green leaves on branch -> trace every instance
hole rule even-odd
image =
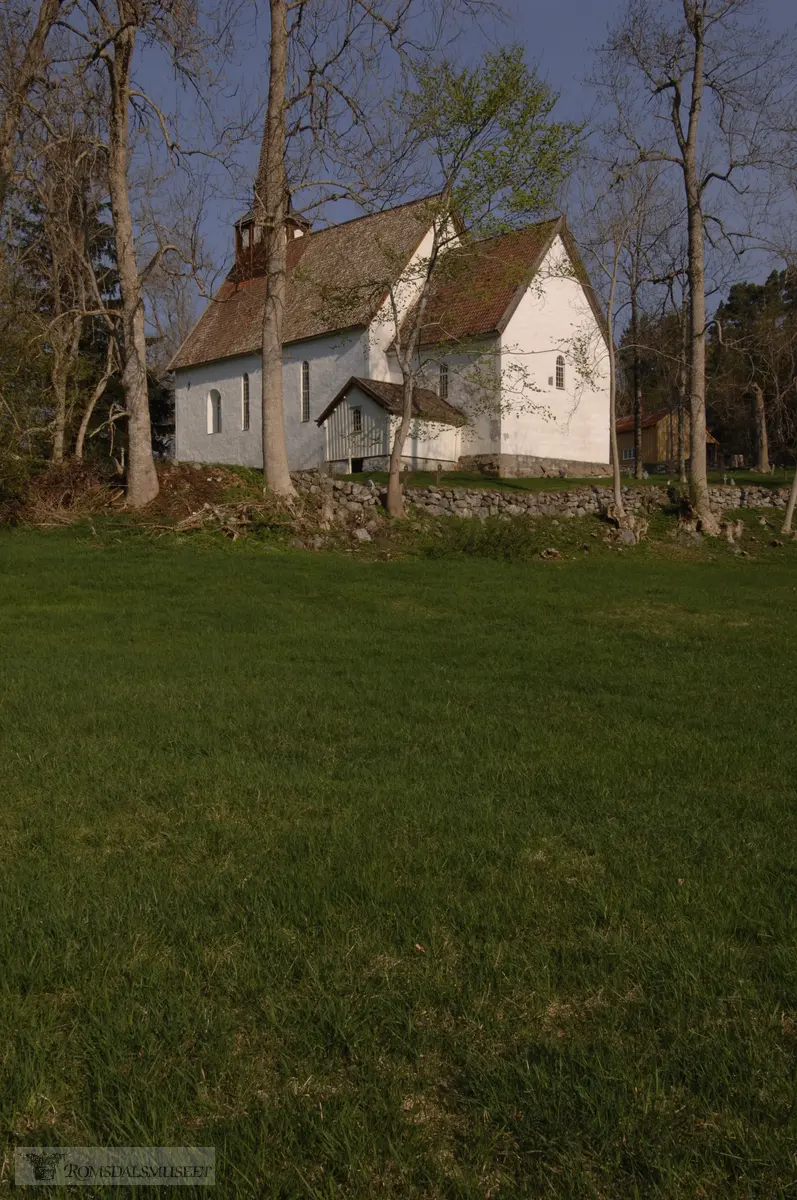
[[[423,62],[415,71],[416,85],[401,97],[401,110],[418,151],[435,162],[444,205],[458,214],[468,231],[476,236],[491,236],[548,213],[555,206],[579,145],[582,127],[572,122],[556,122],[550,119],[559,96],[526,65],[522,47],[514,46],[486,56],[475,68],[460,68],[448,60]]]

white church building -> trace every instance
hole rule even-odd
[[[442,255],[422,325],[412,427],[404,452],[411,468],[464,467],[509,476],[565,471],[576,476],[609,472],[609,405],[608,362],[600,310],[564,217],[481,241],[462,241]],[[414,321],[422,270],[432,242],[432,220],[427,201],[421,200],[312,232],[304,221],[289,219],[288,272],[283,355],[285,432],[290,469],[310,469],[326,463],[339,472],[384,469],[402,405],[401,375],[393,346],[398,332]],[[175,375],[175,459],[262,467],[260,392],[260,340],[266,281],[251,213],[236,224],[236,262],[229,275],[170,363]]]

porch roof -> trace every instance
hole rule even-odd
[[[403,384],[360,377],[351,377],[330,403],[316,421],[320,427],[355,386],[371,398],[391,415],[401,415],[403,408]],[[461,411],[429,389],[415,387],[413,394],[413,417],[437,423],[458,426],[465,424],[466,418]]]

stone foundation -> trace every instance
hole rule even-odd
[[[478,472],[492,477],[507,478],[537,477],[578,478],[597,476],[610,476],[612,467],[607,463],[593,463],[570,460],[500,453],[502,454],[482,454],[459,457],[459,468],[465,471]]]

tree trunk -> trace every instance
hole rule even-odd
[[[406,516],[401,485],[401,459],[412,419],[412,408],[414,388],[414,379],[411,373],[407,372],[404,377],[403,392],[403,405],[401,421],[396,431],[390,456],[387,496],[387,507],[389,515],[395,518],[402,518]]]
[[[153,457],[147,379],[144,303],[136,258],[133,226],[128,187],[128,136],[131,64],[135,43],[134,12],[128,13],[126,4],[120,6],[120,15],[131,22],[117,35],[113,60],[107,60],[111,85],[111,114],[109,136],[108,173],[121,301],[122,382],[128,422],[127,503],[133,507],[143,507],[158,495],[159,485]]]
[[[287,245],[286,227],[287,205],[287,183],[285,167],[287,63],[287,0],[270,0],[271,24],[270,67],[267,112],[255,193],[255,223],[261,227],[266,246],[267,293],[263,316],[261,348],[261,391],[264,485],[279,495],[289,497],[295,495],[288,464],[284,423],[283,363],[283,333],[287,276],[286,271]]]
[[[710,506],[707,475],[706,440],[706,319],[703,221],[699,202],[690,203],[689,222],[690,345],[690,473],[693,505],[703,533],[716,537],[719,531],[718,522]]]
[[[765,399],[763,391],[759,384],[753,382],[752,389],[754,398],[757,456],[757,469],[763,473],[769,473],[771,469],[768,452],[768,440]]]
[[[83,318],[80,316],[71,318],[67,335],[63,318],[54,325],[52,335],[52,363],[50,376],[55,408],[52,462],[56,464],[62,464],[66,450],[67,394],[68,383],[74,369],[79,354],[80,338],[83,327]],[[81,309],[86,306],[82,302]]]
[[[682,335],[682,344],[679,365],[678,390],[678,463],[679,481],[682,485],[687,483],[685,423],[685,416],[688,387],[688,331],[687,322],[682,311],[681,317]]]
[[[638,308],[636,285],[631,290],[631,328],[633,348],[634,430],[634,471],[636,479],[642,479],[644,470],[642,454],[642,414],[641,358],[639,348]]]
[[[95,408],[104,393],[113,372],[113,343],[110,333],[105,367],[102,375],[98,381],[81,419],[76,438],[74,457],[78,461],[82,461],[84,453],[84,445],[89,423]]]
[[[685,402],[683,398],[679,398],[677,418],[678,422],[678,463],[677,467],[680,484],[686,484],[687,482],[685,423]]]
[[[616,385],[617,381],[616,356],[614,337],[614,307],[621,247],[616,244],[614,262],[609,291],[607,321],[610,386],[609,392],[610,402],[610,445],[613,474],[613,483],[615,514],[618,519],[625,516],[618,449],[616,425]]]
[[[622,487],[616,428],[616,384],[613,378],[610,383],[610,415],[611,437],[610,445],[613,473],[613,480],[614,502],[617,516],[624,516],[624,506],[622,494]],[[611,373],[614,376],[614,368],[612,364]]]
[[[66,410],[67,373],[60,353],[54,352],[54,360],[51,372],[51,386],[53,395],[55,412],[53,437],[52,462],[57,465],[63,464],[65,445]]]
[[[792,529],[792,522],[797,501],[797,469],[795,469],[790,495],[785,514],[782,528],[782,532],[786,533],[790,533]]]
[[[699,120],[702,107],[704,59],[704,10],[695,5],[691,15],[690,30],[694,40],[694,58],[688,134],[684,142],[680,122],[680,111],[673,111],[677,134],[682,142],[681,149],[688,218],[688,252],[690,375],[690,466],[692,500],[701,531],[712,536],[719,536],[719,523],[710,506],[706,464],[706,315],[703,212],[697,165]]]
[[[412,409],[415,381],[414,366],[424,324],[432,279],[440,251],[440,228],[437,222],[441,220],[440,211],[433,226],[432,245],[424,268],[421,289],[414,310],[413,327],[405,346],[402,338],[401,317],[395,292],[390,293],[394,322],[395,350],[403,382],[403,400],[402,417],[395,435],[390,457],[387,496],[387,507],[390,515],[397,518],[406,517],[401,486],[401,459],[412,419]],[[446,211],[447,217],[441,224],[444,229],[450,216],[451,192],[448,187],[441,198],[441,212]]]
[[[44,62],[45,41],[58,14],[62,0],[42,0],[35,29],[27,46],[8,99],[0,124],[0,215],[3,211],[13,171],[14,145],[19,123],[27,95]]]

